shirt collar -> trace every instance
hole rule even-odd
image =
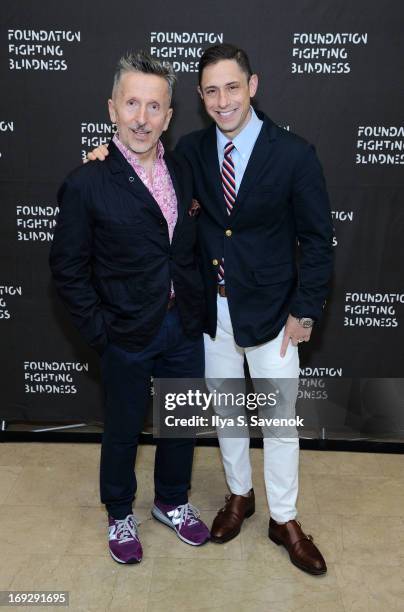
[[[119,139],[117,131],[114,135],[112,140],[122,154],[128,162],[137,165],[141,165],[138,159],[136,154],[123,144]],[[165,151],[163,144],[160,139],[157,144],[157,159],[159,160],[163,158]]]
[[[256,114],[252,106],[250,106],[251,116],[248,122],[241,131],[232,141],[235,147],[243,159],[249,155],[260,131],[263,123]],[[223,153],[224,148],[229,139],[221,132],[217,126],[216,127],[218,149]]]

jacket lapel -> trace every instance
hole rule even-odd
[[[174,229],[173,238],[173,242],[178,232],[185,212],[186,206],[183,195],[180,182],[178,179],[178,175],[179,171],[178,166],[175,160],[169,152],[164,154],[164,161],[165,161],[172,181],[176,196],[177,202],[177,221]]]
[[[275,124],[261,113],[260,118],[264,120],[262,127],[254,146],[246,168],[238,191],[236,200],[230,217],[234,219],[243,205],[251,189],[257,185],[258,177],[265,168],[266,175],[270,172],[273,150],[273,143],[276,139],[276,128]]]
[[[249,192],[256,184],[257,179],[262,172],[266,165],[270,164],[273,151],[273,141],[275,141],[277,136],[277,126],[264,114],[257,111],[256,112],[260,119],[263,120],[263,125],[253,149],[239,188],[233,210],[229,217],[230,219],[234,219],[237,215],[239,210],[244,203]],[[227,207],[225,202],[222,184],[221,173],[217,151],[216,127],[214,123],[211,127],[206,130],[205,137],[202,147],[202,154],[207,172],[206,177],[214,192],[213,197],[213,201],[221,204],[215,212],[218,213],[220,207],[220,217],[223,222],[223,217],[228,218]]]
[[[217,148],[217,142],[216,127],[213,123],[206,131],[202,147],[202,157],[205,162],[206,172],[205,180],[207,180],[213,191],[213,201],[221,204],[213,212],[220,216],[222,222],[224,215],[227,219],[227,213],[222,184],[221,171],[219,163]]]
[[[130,192],[133,196],[149,204],[151,209],[151,212],[160,218],[164,217],[158,204],[148,189],[135,171],[122,155],[112,141],[109,143],[109,155],[106,162],[109,166],[113,181],[123,188]]]

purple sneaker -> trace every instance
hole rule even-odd
[[[127,518],[121,520],[115,519],[109,516],[109,523],[108,532],[110,553],[113,559],[119,563],[130,564],[139,563],[142,559],[143,551],[138,535],[138,527],[139,523],[132,513],[125,517]]]
[[[210,540],[210,532],[208,528],[199,518],[200,514],[198,510],[189,503],[177,506],[164,504],[155,499],[154,505],[151,512],[153,517],[173,529],[181,540],[188,544],[195,546],[199,546]]]

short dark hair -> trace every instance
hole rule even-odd
[[[235,60],[241,69],[247,75],[248,81],[253,73],[251,68],[249,59],[246,52],[242,49],[231,44],[224,43],[209,47],[205,50],[200,59],[198,68],[199,86],[201,83],[203,70],[206,66],[217,63],[222,60]]]

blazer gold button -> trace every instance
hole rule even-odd
[[[218,261],[217,259],[213,259],[212,262],[213,265],[216,266],[217,266],[219,262]]]
[[[232,235],[232,230],[228,229],[225,231],[225,235],[228,237],[231,237]]]

